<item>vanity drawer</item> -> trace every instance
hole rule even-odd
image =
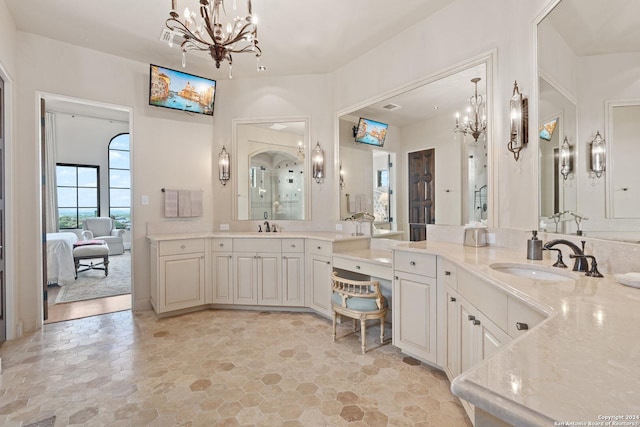
[[[449,261],[441,257],[442,275],[443,281],[445,285],[454,288],[452,289],[457,289],[457,269],[456,265]]]
[[[458,269],[458,291],[459,295],[463,296],[473,304],[479,310],[493,321],[499,327],[505,332],[508,328],[507,312],[508,306],[508,299],[507,294],[488,282],[474,275],[463,269]]]
[[[405,252],[394,250],[394,269],[400,271],[436,278],[436,256],[427,254],[422,254],[414,252]]]
[[[338,256],[333,256],[333,267],[370,276],[372,277],[372,281],[378,278],[389,280],[392,280],[392,272],[390,267],[385,267],[374,263],[345,258]]]
[[[331,257],[333,248],[332,242],[317,240],[308,240],[307,243],[308,244],[307,249],[310,254],[323,256],[327,257]]]
[[[507,332],[510,337],[515,338],[525,333],[546,318],[546,315],[540,312],[521,300],[514,296],[508,296],[508,328]],[[520,324],[520,329],[518,329],[518,324]]]
[[[211,250],[214,252],[227,252],[233,250],[233,239],[229,238],[211,238]]]
[[[304,252],[304,239],[282,239],[281,243],[282,245],[282,251],[291,253]]]
[[[233,244],[234,252],[281,252],[281,239],[277,238],[270,238],[266,237],[264,238],[250,238],[244,239],[240,238],[234,239]]]
[[[205,248],[205,243],[204,239],[178,239],[180,240],[163,241],[159,242],[159,255],[161,256],[204,252]]]

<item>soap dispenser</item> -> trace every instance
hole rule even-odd
[[[537,236],[537,231],[533,230],[531,239],[527,240],[527,259],[532,260],[542,260],[542,242]]]

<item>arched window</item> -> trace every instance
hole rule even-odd
[[[116,220],[116,228],[123,229],[129,229],[131,220],[131,187],[130,164],[130,136],[127,132],[113,137],[109,144],[109,215]]]

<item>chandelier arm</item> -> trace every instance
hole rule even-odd
[[[186,40],[181,44],[181,48],[187,42],[191,41],[192,43],[197,42],[207,46],[211,44],[197,36],[181,22],[176,19],[171,18],[166,20],[166,24],[167,28],[173,32],[177,31],[183,33],[188,37],[185,37]],[[174,27],[169,24],[170,22],[175,23]]]

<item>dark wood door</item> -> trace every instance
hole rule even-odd
[[[4,197],[5,191],[4,185],[5,181],[5,167],[4,163],[5,159],[4,129],[4,119],[5,113],[4,106],[4,82],[0,77],[0,344],[6,340],[6,297],[5,274],[5,201]]]
[[[409,185],[409,232],[411,241],[419,241],[426,240],[426,224],[431,224],[435,223],[435,194],[434,190],[435,164],[435,149],[421,150],[423,151],[409,153],[408,157]]]

